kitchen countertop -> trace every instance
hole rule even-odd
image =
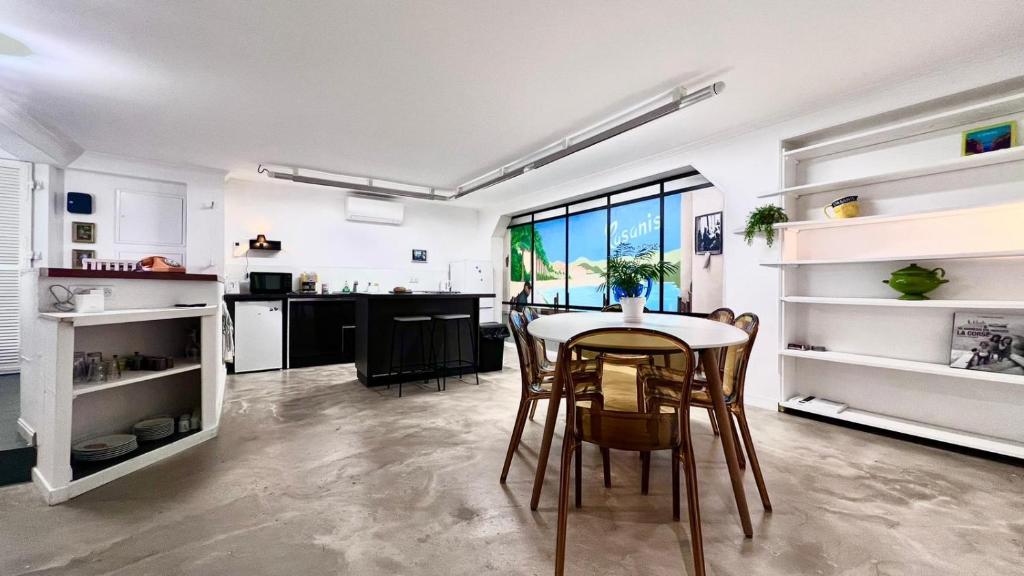
[[[310,294],[293,293],[281,294],[224,294],[225,301],[252,301],[285,300],[353,300],[357,298],[365,298],[372,299],[385,298],[408,299],[441,299],[464,298],[488,298],[495,297],[495,293],[469,293],[447,292],[441,293],[420,292],[398,294],[386,293],[352,293]]]
[[[351,300],[351,294],[344,294],[340,293],[330,294],[303,294],[297,293],[275,294],[225,294],[223,298],[227,301],[257,301],[280,300],[307,300]]]
[[[426,292],[413,292],[400,294],[384,293],[355,293],[349,294],[349,296],[373,299],[381,298],[402,299],[441,299],[474,298],[488,298],[495,297],[495,293],[469,293],[447,292],[440,293]]]

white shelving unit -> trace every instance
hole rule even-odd
[[[1009,119],[1024,123],[1024,82],[1014,88],[1000,95],[991,86],[787,139],[780,143],[780,180],[778,190],[761,196],[779,201],[792,221],[777,225],[779,258],[761,265],[778,268],[781,295],[779,336],[780,408],[1012,457],[1024,458],[1024,368],[1017,374],[953,368],[938,361],[948,355],[955,311],[977,311],[985,315],[1024,311],[1021,282],[1024,277],[1024,165],[1001,166],[1024,161],[1024,146],[961,157],[960,132]],[[906,263],[940,260],[949,280],[931,300],[909,301],[882,297],[881,281]],[[825,193],[861,195],[862,217],[828,221],[821,208],[831,200]],[[809,394],[848,405],[843,412],[820,411],[792,399]],[[790,342],[824,346],[828,352],[787,350]],[[888,357],[889,350],[905,358]]]
[[[199,306],[115,310],[97,313],[39,313],[33,346],[41,360],[35,382],[40,385],[27,387],[22,394],[36,395],[43,410],[33,422],[38,446],[37,464],[33,471],[33,480],[49,504],[59,503],[178,453],[216,436],[219,417],[217,410],[217,381],[222,369],[220,361],[220,322],[218,306]],[[108,463],[71,464],[71,444],[85,437],[129,429],[132,422],[177,408],[185,402],[187,409],[198,406],[201,412],[201,429],[146,445],[130,455]],[[108,354],[141,343],[165,355],[176,347],[190,319],[200,338],[200,361],[176,359],[174,368],[160,371],[127,371],[121,378],[99,383],[73,383],[73,358],[75,350],[99,350]],[[220,296],[217,283],[209,282],[211,300]]]

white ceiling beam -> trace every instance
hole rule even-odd
[[[31,162],[48,164],[60,167],[65,167],[83,154],[84,150],[79,144],[43,125],[18,105],[0,94],[0,148],[20,160]]]

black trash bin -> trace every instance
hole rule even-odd
[[[505,324],[497,323],[482,323],[480,327],[480,341],[478,371],[483,372],[500,371],[502,368],[504,344],[505,338],[511,334]]]

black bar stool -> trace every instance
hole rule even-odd
[[[468,314],[440,314],[432,316],[433,322],[431,333],[432,341],[437,327],[441,327],[441,359],[435,364],[441,374],[442,380],[442,390],[446,390],[446,379],[448,368],[454,365],[459,369],[459,379],[463,378],[463,367],[473,367],[477,386],[480,384],[476,365],[477,351],[477,344],[472,324],[472,317]],[[464,324],[468,328],[474,358],[465,361],[462,356],[461,335],[461,329]],[[448,325],[455,324],[457,343],[457,360],[449,360],[447,347],[448,335]]]
[[[389,378],[397,376],[398,380],[399,398],[402,394],[403,374],[411,374],[416,372],[417,367],[422,374],[428,374],[432,367],[428,353],[428,341],[427,332],[431,318],[427,316],[395,316],[392,320],[391,343],[388,374]],[[421,363],[406,364],[405,347],[406,334],[411,331],[414,337],[418,327],[421,356]],[[395,346],[396,336],[398,336],[398,342],[399,368],[397,374],[394,370],[394,358],[396,350]],[[438,381],[438,392],[442,389]],[[425,378],[423,382],[427,382],[430,378]],[[390,379],[387,386],[390,390]]]

